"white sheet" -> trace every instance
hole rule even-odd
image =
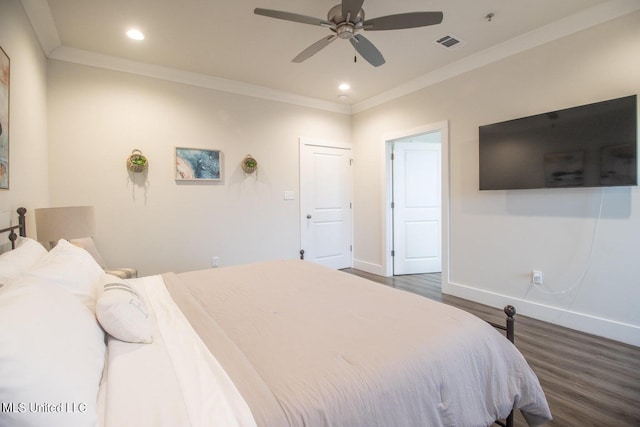
[[[108,342],[107,363],[101,396],[103,423],[104,427],[134,426],[139,427],[222,426],[229,427],[255,427],[256,425],[249,408],[226,373],[193,330],[169,295],[160,276],[151,276],[128,280],[144,297],[154,322],[153,344],[135,344],[123,342],[110,338]]]

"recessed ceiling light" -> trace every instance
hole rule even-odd
[[[351,88],[349,84],[347,83],[343,83],[339,85],[338,89],[342,91],[346,91],[350,89]]]
[[[136,29],[129,29],[126,34],[130,39],[137,40],[139,41],[144,40],[144,35],[140,30]]]

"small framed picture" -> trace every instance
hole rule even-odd
[[[214,182],[221,182],[223,177],[222,162],[222,152],[219,150],[215,150],[192,148],[176,147],[175,160],[176,158],[175,181],[181,181]]]

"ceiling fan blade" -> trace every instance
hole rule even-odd
[[[342,0],[342,16],[347,19],[348,14],[351,13],[351,17],[355,17],[362,7],[364,0]]]
[[[412,12],[410,13],[406,13],[386,16],[365,20],[363,24],[363,29],[369,31],[402,29],[420,27],[439,24],[443,21],[443,12]]]
[[[259,8],[255,8],[254,11],[255,14],[284,20],[307,24],[319,26],[326,26],[331,27],[333,24],[325,20],[321,19],[298,14],[282,11],[267,9]]]
[[[338,37],[335,35],[330,35],[316,42],[304,50],[291,61],[295,63],[300,63],[304,61],[314,55],[333,41]]]
[[[349,39],[351,43],[358,53],[368,62],[373,66],[377,67],[385,63],[385,59],[377,48],[366,38],[360,34],[357,34]]]

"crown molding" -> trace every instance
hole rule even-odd
[[[353,115],[423,89],[459,75],[516,54],[606,22],[636,11],[640,9],[640,2],[636,0],[613,0],[596,6],[552,23],[469,56],[447,65],[359,103],[353,104],[352,109]]]
[[[49,56],[50,59],[138,75],[178,83],[273,101],[349,115],[351,114],[351,106],[330,102],[264,87],[187,71],[145,63],[68,47],[62,46],[53,51]]]
[[[52,59],[155,78],[210,89],[348,115],[354,114],[364,111],[491,63],[636,11],[640,9],[639,0],[611,0],[588,9],[469,56],[414,79],[366,100],[350,105],[331,102],[264,87],[192,72],[149,64],[62,46],[47,0],[21,0],[36,35],[47,57]]]
[[[59,37],[47,0],[20,0],[42,48],[47,58],[62,61],[128,73],[215,90],[295,105],[347,115],[351,115],[351,107],[346,104],[331,102],[264,87],[192,72],[144,63],[63,46]]]
[[[47,0],[20,0],[34,31],[47,58],[54,50],[61,46],[61,42]]]

